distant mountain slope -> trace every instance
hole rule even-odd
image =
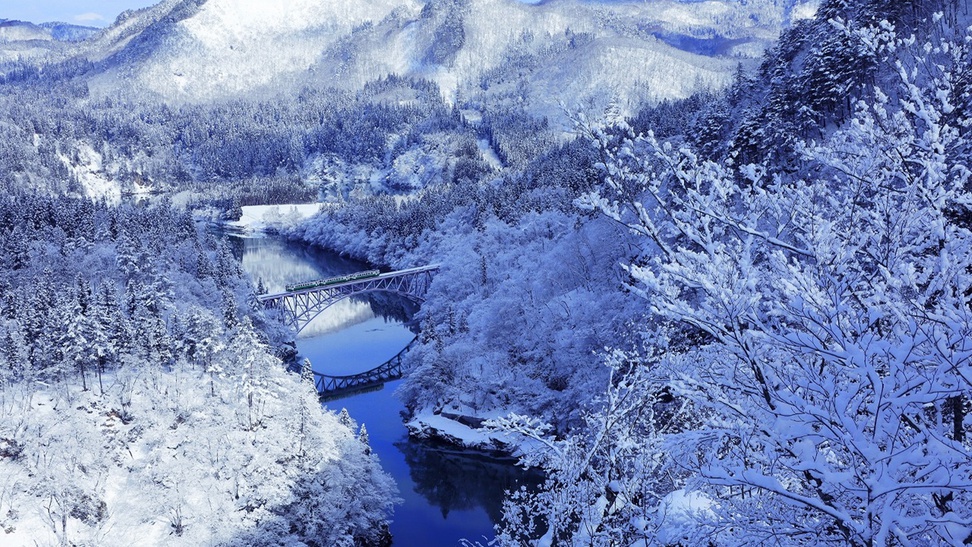
[[[38,40],[52,40],[51,34],[41,27],[37,25],[27,22],[12,20],[2,20],[0,23],[0,42],[8,43],[12,42]]]
[[[0,97],[6,116],[0,130],[0,183],[57,189],[100,198],[170,184],[297,175],[310,184],[330,184],[324,190],[344,196],[363,180],[371,191],[411,191],[441,180],[476,180],[490,169],[478,159],[480,152],[504,167],[523,167],[574,129],[568,111],[599,120],[634,115],[644,102],[683,97],[701,88],[718,89],[728,84],[740,63],[752,63],[790,21],[814,13],[813,0],[658,0],[636,1],[549,0],[534,3],[512,0],[165,0],[153,6],[121,14],[113,25],[78,43],[56,42],[45,27],[25,24],[1,30],[17,40],[0,43]],[[305,188],[291,187],[280,195],[304,195]]]
[[[63,49],[63,42],[77,42],[88,38],[96,33],[98,29],[64,23],[46,23],[38,25],[29,22],[13,20],[0,20],[0,62],[38,59]]]
[[[85,40],[93,36],[99,32],[99,29],[92,27],[75,25],[62,22],[50,22],[39,25],[50,33],[54,40],[66,42],[77,42]]]
[[[494,105],[506,102],[533,104],[538,111],[556,111],[558,102],[599,109],[609,102],[623,105],[640,100],[682,97],[700,87],[723,87],[737,63],[756,57],[795,16],[812,14],[815,0],[610,1],[552,0],[532,4],[515,0],[298,0],[268,2],[264,0],[167,0],[154,7],[125,15],[82,52],[89,60],[105,60],[90,86],[96,97],[124,89],[171,103],[198,103],[244,96],[275,94],[305,86],[359,89],[367,82],[392,74],[435,80],[449,99],[473,99]]]

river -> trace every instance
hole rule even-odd
[[[494,537],[493,526],[500,521],[504,490],[537,481],[507,460],[444,446],[438,446],[410,439],[401,419],[404,407],[393,394],[401,381],[387,383],[383,389],[325,403],[326,407],[336,410],[346,408],[355,421],[366,425],[371,445],[383,468],[397,483],[403,503],[397,507],[392,519],[391,530],[395,547],[457,546],[462,539],[485,544]],[[333,375],[353,374],[374,368],[399,352],[415,336],[402,320],[412,311],[410,303],[384,297],[380,303],[343,300],[325,311],[298,337],[297,348],[302,357],[309,358],[315,371]],[[286,283],[343,274],[368,269],[368,265],[345,259],[335,254],[284,241],[274,237],[233,237],[234,248],[246,271],[269,292],[281,291]]]

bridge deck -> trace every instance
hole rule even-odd
[[[300,294],[304,294],[321,290],[365,284],[373,281],[386,279],[426,272],[430,272],[437,271],[441,266],[438,264],[424,266],[383,273],[375,277],[366,278],[303,289],[296,291],[286,291],[277,293],[258,295],[257,300],[261,302],[269,301]]]
[[[421,303],[435,273],[439,268],[439,264],[400,270],[337,283],[324,284],[298,290],[257,296],[259,303],[266,308],[279,310],[283,315],[282,319],[295,328],[298,333],[325,309],[342,299],[369,292],[385,292],[396,293]]]

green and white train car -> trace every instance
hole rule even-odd
[[[309,281],[304,281],[286,285],[285,287],[287,292],[293,292],[344,283],[379,276],[381,271],[375,269],[344,275]]]

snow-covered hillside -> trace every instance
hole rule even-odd
[[[89,58],[105,56],[106,51],[118,52],[91,86],[97,94],[108,94],[120,88],[146,92],[169,103],[202,102],[255,94],[273,94],[304,86],[358,89],[369,81],[392,74],[426,78],[438,83],[448,100],[479,98],[488,102],[507,100],[535,102],[539,110],[555,110],[558,102],[599,109],[606,98],[622,105],[632,100],[682,97],[700,87],[722,87],[739,61],[757,56],[796,15],[812,14],[815,0],[788,0],[679,2],[674,0],[603,2],[560,0],[534,3],[511,0],[441,0],[289,1],[231,0],[169,1],[123,18],[101,38],[102,52],[88,51]]]
[[[33,40],[51,40],[52,36],[41,27],[33,24],[19,21],[13,21],[5,20],[0,22],[0,42],[9,42]]]
[[[165,34],[165,39],[150,50],[148,60],[138,66],[125,66],[125,70],[114,71],[100,83],[112,88],[118,85],[117,74],[134,73],[136,87],[152,91],[171,101],[203,101],[237,95],[255,89],[270,87],[308,69],[331,43],[349,33],[359,24],[384,18],[398,3],[391,0],[352,2],[333,0],[322,2],[311,1],[211,0],[192,10],[179,6],[171,12],[189,15],[176,22],[163,22],[147,31]]]
[[[40,26],[49,32],[54,40],[66,42],[79,42],[87,39],[95,35],[100,30],[94,27],[82,26],[59,22],[50,22],[48,23],[42,23]]]
[[[62,23],[47,23],[39,25],[22,21],[0,19],[0,62],[23,61],[40,58],[62,49],[60,42],[74,42],[86,39],[95,33],[96,29]]]

